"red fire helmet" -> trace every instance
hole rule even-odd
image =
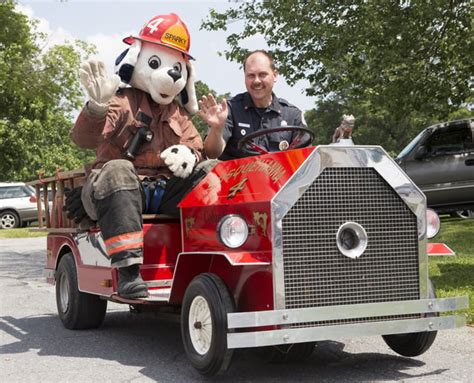
[[[131,45],[136,39],[156,44],[162,45],[181,52],[191,59],[194,58],[189,54],[190,44],[190,34],[184,22],[174,13],[163,15],[158,15],[154,17],[148,22],[146,23],[137,36],[129,36],[123,40],[125,43]]]

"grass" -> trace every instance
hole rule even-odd
[[[30,230],[34,227],[25,227],[27,228],[7,229],[1,229],[0,232],[0,239],[13,238],[26,238],[39,237],[43,237],[47,235],[47,232],[32,231]]]
[[[437,296],[441,297],[460,296],[465,295],[469,297],[469,309],[463,310],[467,317],[467,323],[474,326],[474,219],[466,220],[447,217],[442,217],[441,232],[430,242],[442,242],[448,245],[451,249],[455,251],[456,256],[436,257],[430,257],[429,264],[429,275],[436,289]]]

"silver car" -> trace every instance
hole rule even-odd
[[[456,213],[465,217],[472,217],[474,210],[474,118],[451,121],[430,126],[418,134],[400,153],[395,160],[415,183],[426,194],[428,206],[434,209],[439,213]]]
[[[7,229],[26,226],[29,222],[37,220],[37,201],[34,190],[31,186],[28,186],[23,183],[10,183],[0,182],[0,229]]]

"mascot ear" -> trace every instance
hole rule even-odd
[[[182,106],[192,115],[198,111],[198,107],[196,94],[195,89],[195,77],[194,68],[191,62],[188,60],[187,65],[188,77],[187,82],[185,88],[181,92],[179,96],[179,100]]]
[[[126,50],[120,54],[117,58],[115,62],[115,70],[121,79],[123,86],[129,83],[132,77],[134,68],[138,59],[139,54],[141,49],[141,41],[136,39],[135,39],[134,43]]]

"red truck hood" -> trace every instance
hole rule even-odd
[[[274,196],[303,163],[316,147],[270,153],[262,156],[227,161],[218,163],[213,169],[180,203],[179,207],[183,208],[205,206],[227,205],[236,203],[261,202],[270,201]]]

